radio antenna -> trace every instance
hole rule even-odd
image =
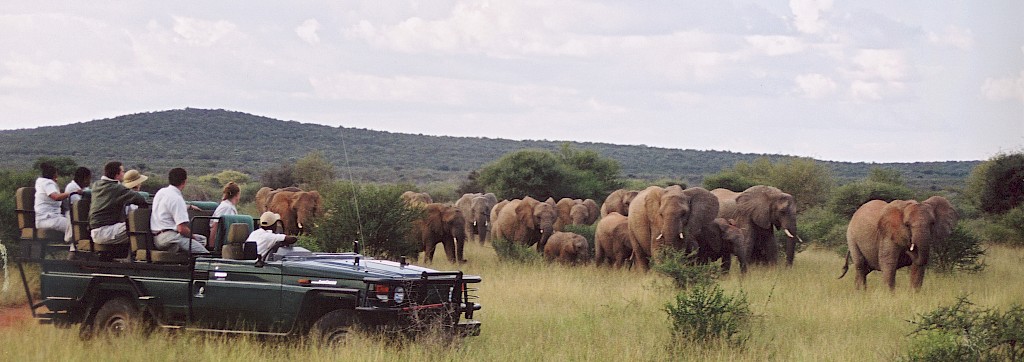
[[[355,184],[349,157],[347,153],[347,148],[345,138],[345,131],[344,127],[339,126],[341,137],[343,153],[345,161],[345,167],[348,174],[348,178],[353,191],[352,200],[355,210],[357,221],[357,239],[361,238],[363,234],[358,197],[358,192],[356,184]]]

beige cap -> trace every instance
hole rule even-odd
[[[122,183],[125,187],[130,189],[140,185],[149,178],[138,171],[133,169],[128,171],[124,174]]]
[[[260,217],[260,226],[273,226],[276,222],[280,220],[280,215],[273,212],[268,211],[263,213]]]

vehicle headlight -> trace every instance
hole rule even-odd
[[[393,298],[396,303],[402,303],[404,300],[405,296],[405,292],[404,288],[400,287],[396,287],[394,290],[393,294]]]

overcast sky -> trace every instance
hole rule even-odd
[[[14,1],[0,6],[0,129],[25,128],[81,122],[127,114],[189,107],[233,110],[286,120],[408,133],[501,138],[589,141],[689,149],[788,154],[828,160],[894,162],[986,159],[999,152],[1024,151],[1024,1],[858,1],[804,0],[778,1],[428,1],[150,1]]]

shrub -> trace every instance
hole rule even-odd
[[[302,185],[304,188],[318,190],[330,184],[335,178],[335,171],[333,166],[327,159],[322,151],[314,151],[309,153],[295,163],[292,175],[293,180]]]
[[[888,202],[895,200],[904,200],[911,199],[915,196],[910,189],[904,186],[881,182],[871,181],[856,181],[842,186],[836,189],[828,203],[829,207],[832,212],[847,218],[852,217],[856,210],[865,203],[872,200],[882,200]]]
[[[678,293],[675,299],[675,303],[666,304],[665,310],[668,314],[671,324],[673,338],[682,343],[697,343],[701,344],[717,340],[721,340],[733,345],[741,345],[747,338],[743,332],[747,327],[752,316],[744,292],[739,292],[734,295],[726,295],[718,284],[696,285],[690,292],[684,291]]]
[[[505,262],[528,263],[532,263],[539,262],[541,259],[540,253],[536,252],[534,247],[522,245],[500,238],[496,238],[492,240],[493,245],[499,260]]]
[[[901,359],[909,361],[1017,361],[1024,357],[1024,308],[1019,305],[1011,306],[1005,313],[998,310],[975,307],[965,296],[960,296],[954,305],[941,307],[931,312],[919,316],[915,321],[910,321],[917,326],[911,334],[918,336],[912,343],[909,351]]]
[[[979,165],[973,170],[968,178],[968,184],[965,192],[974,204],[987,214],[1001,214],[1024,203],[1024,153],[1019,152],[1011,154],[1000,154]]]
[[[699,286],[708,285],[714,283],[715,279],[721,275],[721,263],[717,262],[706,264],[697,264],[695,261],[695,253],[687,254],[683,251],[665,247],[658,252],[659,256],[652,262],[652,270],[660,273],[672,278],[676,286],[681,289],[686,289],[693,286]]]
[[[492,191],[500,198],[512,199],[530,196],[542,200],[549,197],[590,198],[597,199],[620,187],[622,183],[618,181],[619,165],[617,161],[602,157],[594,151],[587,150],[579,151],[564,145],[558,154],[544,150],[531,149],[512,152],[483,167],[475,181],[477,185],[467,185],[462,189],[481,188]]]
[[[255,201],[255,196],[258,191],[263,186],[257,182],[248,182],[250,183],[241,184],[240,187],[240,198],[239,203],[249,203]]]
[[[0,242],[6,243],[11,246],[16,241],[20,234],[17,223],[15,195],[16,190],[21,187],[32,187],[37,176],[32,172],[27,172],[7,170],[0,170]]]
[[[798,226],[798,233],[805,242],[814,242],[828,248],[834,249],[846,244],[846,231],[848,223],[848,219],[831,211],[827,208],[818,206],[807,210],[800,214],[800,222]]]
[[[284,163],[279,166],[266,171],[261,175],[261,179],[262,186],[269,187],[275,189],[293,186],[297,184],[293,177],[293,168],[291,163]]]
[[[961,224],[957,224],[950,236],[943,243],[935,243],[932,248],[931,260],[936,271],[948,273],[957,270],[971,272],[977,272],[983,270],[985,266],[984,262],[980,258],[984,256],[985,252],[981,246],[980,240],[965,227]]]
[[[363,254],[381,258],[396,259],[401,256],[417,256],[421,245],[410,237],[411,223],[422,216],[422,210],[409,208],[401,201],[400,196],[404,190],[396,185],[377,185],[361,184],[339,181],[320,189],[324,210],[324,214],[315,220],[312,235],[323,252],[352,251],[352,241],[360,240]]]
[[[756,185],[756,183],[734,171],[729,170],[705,177],[703,181],[704,188],[711,190],[718,188],[722,188],[738,192],[742,192],[748,188]]]
[[[995,218],[995,222],[1004,232],[1001,238],[991,240],[997,242],[1017,246],[1024,246],[1024,205],[1020,205]]]

